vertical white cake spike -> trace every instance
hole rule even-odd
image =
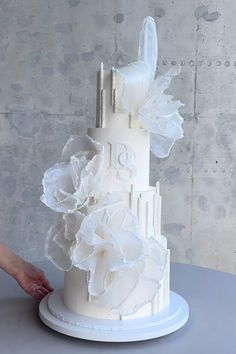
[[[116,111],[116,88],[114,88],[112,93],[113,97],[113,106],[112,104],[113,108],[113,113],[117,112]]]
[[[129,128],[132,128],[132,116],[130,111],[129,116]]]
[[[146,221],[145,219],[146,226],[145,235],[147,239],[149,236],[149,201],[146,201]]]
[[[112,67],[111,74],[111,104],[113,108],[113,113],[117,112],[116,111],[116,96],[115,79],[115,69],[116,68]]]
[[[156,188],[155,186],[156,192],[156,194],[160,195],[160,184],[158,180],[156,183]]]
[[[103,88],[104,80],[104,66],[103,62],[101,62],[100,67],[100,90],[104,89]]]
[[[157,311],[156,300],[156,295],[152,301],[151,306],[151,314],[154,315],[155,315]]]
[[[134,189],[133,184],[131,184],[130,197],[130,208],[133,212],[134,210]]]
[[[161,212],[162,202],[162,198],[163,197],[159,196],[158,205],[158,218],[159,222],[158,227],[158,236],[161,236],[161,221],[160,223],[161,219]]]
[[[139,224],[139,228],[142,236],[144,237],[145,230],[143,230],[143,207],[142,194],[140,194],[138,198],[138,213],[137,213]]]
[[[105,128],[105,100],[104,90],[103,88],[100,92],[100,118],[101,116],[100,121],[100,127]]]
[[[105,128],[106,124],[105,123],[105,103],[104,80],[104,66],[102,62],[100,65],[100,125],[99,127]]]
[[[96,123],[96,127],[98,128],[102,127],[103,116],[104,112],[104,94],[103,90],[104,80],[104,67],[102,62],[100,65],[100,69],[97,74],[97,104]]]
[[[87,274],[87,285],[89,283],[90,275],[90,271],[88,271]],[[91,302],[91,296],[89,292],[88,293],[88,298],[87,296],[88,302]]]
[[[153,225],[154,231],[154,235],[156,238],[158,233],[157,224],[158,208],[158,203],[157,196],[155,193],[153,196]]]

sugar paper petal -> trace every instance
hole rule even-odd
[[[183,131],[182,127],[183,119],[177,110],[184,105],[179,101],[173,101],[171,96],[164,93],[165,90],[169,87],[172,77],[178,74],[179,69],[171,69],[165,74],[158,77],[154,81],[149,95],[140,109],[138,114],[139,120],[144,129],[145,129],[151,133],[151,150],[155,156],[161,158],[169,156],[170,151],[176,140],[183,138]]]
[[[52,227],[48,230],[45,246],[45,252],[46,256],[59,270],[68,271],[72,268],[72,263],[70,258],[64,246],[59,246],[60,241],[58,242],[59,238],[60,240],[62,239],[62,235],[64,231],[64,227],[61,223],[57,225]],[[55,242],[55,237],[57,238],[57,242]]]
[[[120,105],[118,103],[118,109],[122,112],[126,112],[137,113],[139,108],[144,102],[149,92],[151,83],[151,73],[150,68],[148,64],[142,61],[137,61],[119,69],[115,69],[118,77],[122,83],[122,92],[121,96]]]
[[[151,75],[150,79],[153,80],[154,79],[156,70],[158,54],[158,45],[157,36],[156,25],[154,19],[149,16],[144,19],[141,32],[140,33],[139,43],[138,56],[138,61],[142,61],[149,65],[150,69]]]

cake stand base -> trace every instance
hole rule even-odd
[[[56,331],[66,335],[83,339],[96,341],[109,342],[125,342],[146,340],[163,336],[171,333],[181,328],[187,322],[189,315],[189,308],[187,302],[180,296],[174,292],[170,292],[170,303],[159,314],[134,320],[106,320],[89,317],[73,313],[64,306],[62,295],[62,290],[57,290],[43,298],[39,307],[39,315],[42,321],[49,327]]]

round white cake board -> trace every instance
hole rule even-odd
[[[62,295],[62,290],[57,290],[43,298],[39,307],[39,315],[42,321],[49,327],[56,331],[70,336],[88,340],[107,342],[125,342],[146,340],[163,336],[171,333],[181,328],[187,322],[189,315],[189,308],[187,302],[179,295],[174,292],[170,291],[170,303],[159,314],[138,319],[122,320],[106,320],[89,317],[73,313],[64,306]]]

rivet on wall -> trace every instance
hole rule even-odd
[[[212,66],[221,67],[230,67],[231,65],[231,64],[230,60],[223,60],[215,59],[213,60],[209,59],[204,61],[203,59],[195,61],[194,59],[190,59],[187,63],[188,66],[193,67],[198,66],[207,65],[208,67]],[[186,61],[182,59],[178,60],[171,59],[171,60],[164,59],[160,61],[161,64],[165,66],[169,65],[174,66],[179,65],[184,66],[186,65]],[[236,67],[236,60],[234,60],[233,62],[232,60],[232,65]]]

